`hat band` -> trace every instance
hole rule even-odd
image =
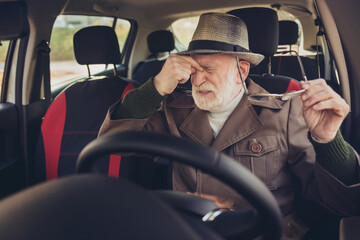
[[[195,41],[191,41],[188,48],[188,51],[195,50],[203,49],[204,50],[217,50],[221,51],[238,52],[251,52],[251,51],[238,45],[235,45],[227,43],[217,41],[207,40],[193,40]]]

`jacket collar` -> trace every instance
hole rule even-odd
[[[285,102],[275,99],[265,102],[257,102],[249,101],[247,95],[245,94],[238,105],[229,117],[220,131],[216,139],[215,140],[208,119],[207,112],[202,110],[195,106],[194,109],[188,117],[184,120],[179,129],[195,142],[201,143],[207,146],[210,146],[218,151],[221,151],[230,146],[243,139],[251,134],[261,127],[263,123],[253,107],[258,106],[262,108],[267,108],[276,110],[280,110]],[[249,84],[248,88],[249,94],[254,93],[268,93],[268,92],[249,79]]]
[[[183,132],[194,141],[197,142],[201,143],[206,146],[212,145],[211,144],[213,140],[213,135],[211,127],[208,119],[207,112],[202,110],[195,106],[194,110],[190,113],[190,114],[183,122],[180,126],[179,129]]]

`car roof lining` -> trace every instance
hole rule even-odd
[[[162,15],[161,19],[172,19],[172,20],[184,17],[195,16],[204,12],[215,11],[225,11],[243,7],[266,6],[270,7],[271,4],[279,2],[277,1],[270,2],[265,0],[244,0],[234,4],[234,0],[212,1],[208,1],[205,8],[203,2],[199,2],[190,0],[157,0],[153,1],[143,0],[104,0],[100,1],[90,0],[78,0],[74,1],[69,1],[62,13],[69,14],[81,13],[83,14],[96,15],[99,11],[103,14],[107,12],[111,16],[117,16],[125,18],[133,18],[140,23],[144,21],[148,22],[152,19],[158,18]],[[286,3],[280,3],[281,7],[285,9],[296,16],[304,15],[304,8],[310,12],[314,11],[312,0],[304,0],[300,1],[294,0],[287,0]]]
[[[314,7],[311,0],[295,1],[291,0],[280,4],[275,1],[271,2],[262,0],[251,1],[247,0],[234,4],[234,1],[228,0],[220,1],[209,1],[205,9],[201,2],[196,2],[188,0],[163,0],[151,1],[141,0],[131,1],[127,0],[115,1],[96,1],[91,0],[86,3],[82,0],[70,1],[63,10],[63,14],[79,14],[109,16],[117,17],[127,19],[132,19],[138,22],[139,26],[147,28],[151,31],[168,28],[170,24],[178,19],[186,17],[197,16],[205,12],[215,11],[220,12],[226,12],[237,8],[258,7],[266,7],[285,11],[293,15],[299,19],[304,29],[304,49],[311,50],[311,46],[315,44],[316,28],[313,21],[316,17],[314,13]]]

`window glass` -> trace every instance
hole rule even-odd
[[[130,22],[127,20],[121,19],[117,19],[116,25],[115,27],[115,31],[117,35],[119,43],[120,49],[122,51],[125,44],[127,38],[129,34],[131,25],[130,26]]]
[[[0,91],[1,93],[2,83],[4,71],[5,62],[8,49],[9,43],[9,41],[3,41],[1,42],[0,43]]]
[[[112,27],[115,18],[107,17],[81,16],[68,15],[61,15],[56,19],[52,33],[50,44],[51,51],[50,56],[51,84],[52,88],[79,78],[88,76],[87,68],[86,65],[80,65],[76,62],[73,49],[73,37],[76,32],[84,27],[100,25],[104,25]],[[116,23],[115,30],[118,37],[120,48],[122,50],[130,30],[130,22],[119,18]],[[98,72],[102,71],[107,67],[104,65],[90,65],[90,71],[92,75]]]
[[[183,50],[187,49],[188,45],[191,40],[193,34],[197,25],[199,20],[199,16],[195,17],[193,17],[183,18],[176,21],[171,25],[172,31],[177,41],[177,46],[176,46],[179,51],[183,51]]]

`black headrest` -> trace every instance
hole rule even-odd
[[[298,40],[299,34],[299,30],[298,25],[296,22],[292,21],[279,21],[279,45],[289,45],[296,44]]]
[[[279,31],[278,19],[276,11],[268,8],[254,7],[256,8],[250,8],[238,9],[227,12],[242,19],[246,23],[248,31],[249,39],[249,47],[252,52],[258,53],[262,54],[267,57],[274,55],[276,53],[278,45]]]
[[[13,1],[15,2],[0,2],[0,40],[10,40],[26,36],[29,32],[29,25],[28,20],[27,7],[25,2]]]
[[[121,62],[121,55],[118,40],[115,32],[112,27],[104,26],[90,26],[92,27],[87,27],[80,30],[74,35],[74,51],[76,59],[79,64],[117,64]]]
[[[153,32],[148,35],[147,40],[149,50],[151,53],[168,52],[172,51],[175,47],[173,34],[169,31],[165,30],[159,30]]]

